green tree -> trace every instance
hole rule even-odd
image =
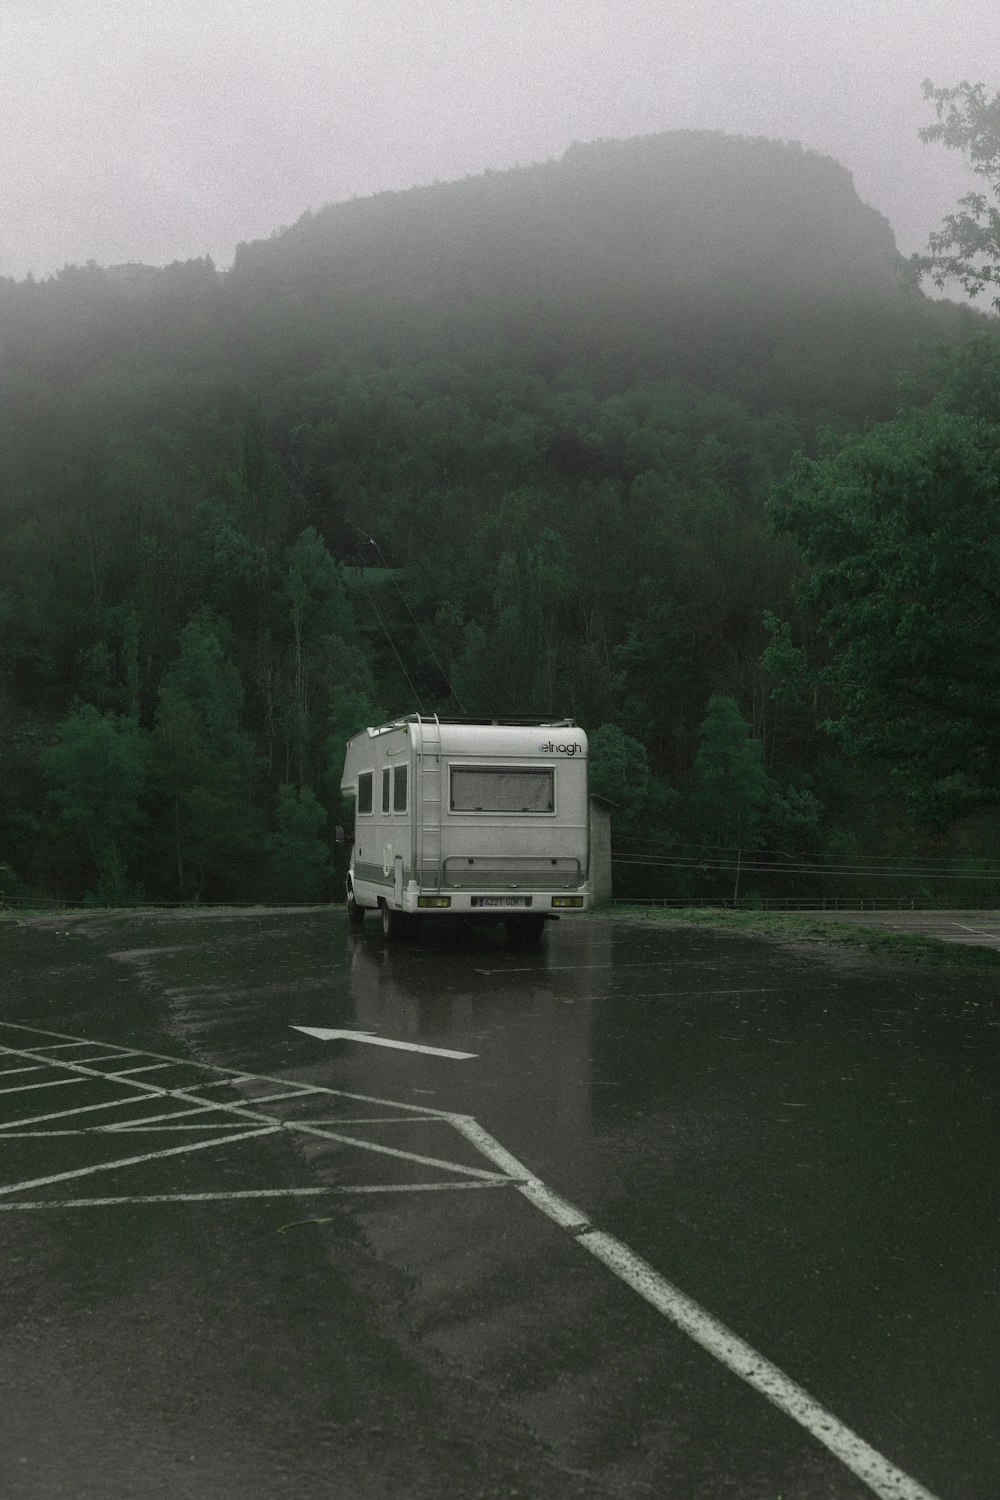
[[[207,893],[221,898],[252,888],[264,841],[260,815],[253,804],[246,769],[233,755],[220,755],[214,750],[198,710],[176,685],[167,682],[161,690],[154,728],[150,736],[150,780],[155,799],[162,865],[172,869],[173,878],[167,888],[179,899],[199,899]]]
[[[496,713],[556,713],[566,676],[560,652],[567,635],[563,616],[573,597],[574,579],[564,540],[547,526],[530,539],[530,523],[524,521],[524,508],[533,497],[515,496],[515,516],[525,532],[520,546],[503,552],[498,562],[490,609],[484,622],[474,621],[466,628],[462,652],[451,673],[462,701],[473,711]]]
[[[143,819],[140,803],[146,780],[145,746],[135,721],[109,713],[103,715],[89,703],[57,725],[55,744],[42,754],[42,771],[50,786],[50,798],[58,808],[62,822],[81,836],[98,879],[92,899],[99,904],[108,905],[139,899],[141,887],[127,875],[128,857],[134,836]]]
[[[622,824],[634,821],[640,817],[650,798],[652,779],[645,746],[613,724],[604,723],[589,735],[589,783],[591,791],[615,804]]]
[[[309,787],[296,788],[287,783],[280,786],[275,817],[277,830],[268,837],[266,843],[269,880],[276,899],[287,901],[317,902],[325,895],[330,879],[330,859],[325,833],[327,814]]]
[[[218,757],[242,753],[247,749],[239,731],[244,698],[240,675],[224,643],[224,631],[207,610],[197,611],[181,631],[179,657],[164,678],[162,686],[167,693],[183,696],[194,709],[207,750]]]
[[[303,781],[312,735],[312,702],[317,684],[325,675],[324,668],[334,641],[343,642],[353,634],[353,616],[345,593],[340,570],[317,531],[310,527],[303,531],[286,551],[287,569],[282,594],[291,631],[291,667],[290,738],[299,784]]]
[[[385,712],[374,704],[365,691],[338,685],[332,689],[330,696],[328,735],[325,752],[327,785],[338,796],[348,740],[368,727],[375,727],[386,720]]]
[[[737,857],[733,899],[738,897],[742,851],[754,846],[769,797],[769,780],[764,766],[761,743],[753,738],[735,700],[728,696],[715,694],[710,698],[694,760],[695,783],[694,806],[701,831],[721,847],[735,848]]]
[[[1000,600],[1000,428],[936,404],[842,441],[817,460],[801,458],[774,496],[775,524],[797,541],[811,570],[801,586],[802,601],[815,612],[829,658],[820,675],[834,693],[837,708],[830,726],[857,761],[874,757],[892,770],[902,791],[927,815],[941,818],[1000,801],[1000,648],[995,627]]]
[[[912,256],[912,267],[919,276],[928,275],[939,288],[956,279],[971,297],[1000,284],[1000,93],[988,99],[984,85],[962,82],[954,88],[935,88],[929,79],[923,82],[924,97],[934,102],[938,122],[920,130],[920,138],[927,143],[939,142],[966,155],[973,173],[985,181],[988,192],[970,192],[959,201],[957,212],[945,216],[942,229],[929,235],[928,254]],[[993,306],[1000,311],[1000,295],[993,297]]]
[[[243,700],[242,682],[222,638],[224,631],[204,610],[195,615],[181,631],[179,656],[161,683],[154,728],[150,737],[152,782],[161,815],[156,822],[169,841],[166,861],[174,872],[173,892],[181,898],[232,894],[251,885],[254,860],[260,857],[264,837],[261,816],[253,801],[257,767],[252,745],[240,725]]]

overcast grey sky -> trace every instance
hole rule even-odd
[[[861,197],[888,217],[903,252],[924,248],[928,234],[973,182],[958,154],[918,142],[917,129],[934,118],[919,89],[926,75],[942,87],[967,79],[1000,90],[1000,3],[996,0],[0,0],[0,274],[44,276],[69,263],[167,262],[210,253],[225,267],[239,241],[264,237],[324,203],[558,157],[571,142],[695,127],[792,140],[834,156],[852,172]]]

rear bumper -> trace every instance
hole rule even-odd
[[[520,891],[472,890],[441,890],[421,889],[412,882],[404,889],[401,902],[396,899],[392,883],[369,882],[355,878],[353,885],[356,902],[371,909],[384,901],[390,908],[410,914],[438,918],[456,915],[491,920],[527,915],[558,917],[578,915],[592,908],[593,898],[589,888]]]

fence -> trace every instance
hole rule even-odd
[[[691,845],[666,846],[663,840],[618,835],[612,845],[615,902],[667,906],[709,906],[779,910],[896,910],[950,907],[981,908],[1000,907],[1000,865],[984,858],[950,856],[837,859],[785,851],[748,851]]]

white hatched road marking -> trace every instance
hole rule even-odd
[[[281,1129],[281,1124],[269,1127],[240,1132],[230,1135],[115,1160],[0,1187],[0,1196],[56,1183],[164,1158],[192,1152],[229,1143],[273,1134]]]
[[[88,1080],[82,1078],[73,1078],[69,1079],[60,1079],[25,1085],[20,1085],[9,1088],[0,1089],[0,1096],[42,1089],[53,1088],[83,1083]]]
[[[193,1088],[168,1088],[131,1076],[106,1074],[64,1057],[40,1059],[48,1068],[77,1075],[42,1086],[106,1079],[134,1092],[125,1099],[0,1124],[3,1139],[29,1135],[18,1128],[155,1097],[179,1101],[191,1108],[71,1133],[98,1136],[154,1125],[180,1115],[222,1113],[251,1126],[233,1133],[32,1179],[0,1188],[5,1199],[26,1190],[290,1130],[458,1174],[463,1180],[432,1183],[267,1189],[52,1200],[28,1200],[0,1202],[0,1212],[37,1211],[135,1204],[229,1201],[367,1193],[444,1191],[459,1188],[512,1187],[674,1325],[813,1436],[881,1500],[936,1500],[929,1490],[903,1472],[817,1402],[804,1389],[633,1252],[624,1242],[592,1225],[584,1212],[551,1190],[470,1116],[226,1069],[158,1054],[124,1050],[113,1056],[153,1057],[160,1063],[228,1075],[208,1088],[247,1082],[281,1085],[282,1093],[262,1096],[243,1105],[199,1098]],[[257,1103],[295,1100],[316,1095],[363,1102],[402,1112],[390,1118],[409,1124],[417,1119],[448,1124],[496,1169],[489,1171],[389,1147],[344,1134],[330,1126],[363,1123],[357,1119],[313,1122],[257,1113]],[[57,1043],[27,1048],[0,1046],[0,1054],[34,1063],[39,1053],[102,1044],[63,1037]],[[0,1021],[3,1030],[53,1037],[60,1034]],[[30,1135],[61,1135],[67,1132],[55,1130]]]
[[[300,1187],[150,1195],[136,1195],[68,1200],[45,1200],[1,1203],[0,1212],[110,1206],[156,1203],[215,1202],[293,1197],[312,1197],[441,1191],[454,1191],[468,1189],[498,1189],[518,1186],[514,1180],[500,1175],[486,1181],[438,1182],[429,1183],[341,1185],[322,1187]]]
[[[127,1069],[119,1070],[106,1074],[107,1077],[118,1078],[128,1077],[134,1074],[161,1070],[167,1067],[171,1066],[171,1064],[159,1062],[160,1063],[148,1064]]]
[[[93,1041],[75,1039],[73,1040],[34,1046],[33,1051],[49,1051],[66,1050],[72,1048],[96,1045]],[[38,1034],[51,1034],[36,1028],[26,1027],[19,1027],[15,1029],[34,1031]]]

